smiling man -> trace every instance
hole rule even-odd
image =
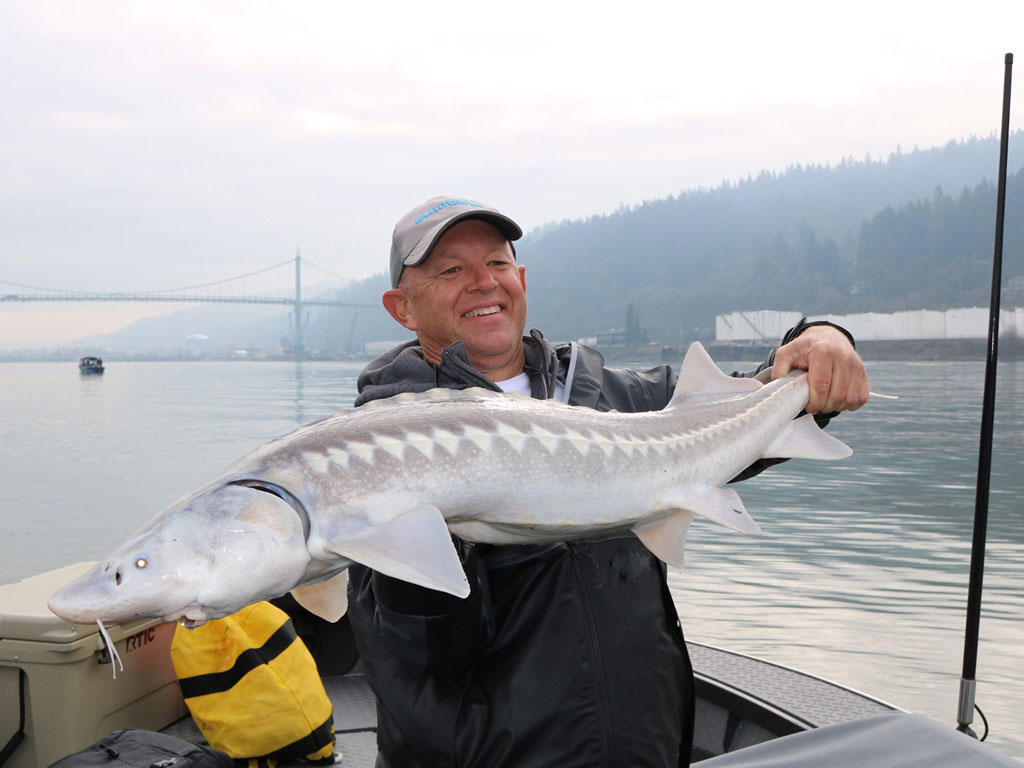
[[[383,576],[355,563],[350,569],[349,613],[366,674],[378,699],[378,766],[509,766],[688,766],[694,715],[693,675],[663,564],[630,532],[549,544],[497,546],[456,541],[472,590],[465,600]],[[666,365],[643,372],[607,368],[599,352],[576,344],[551,344],[535,329],[525,336],[526,280],[512,244],[523,232],[513,220],[486,204],[461,198],[441,197],[428,200],[405,215],[395,227],[390,264],[392,288],[381,297],[390,314],[418,337],[371,362],[360,376],[357,405],[403,392],[476,386],[524,393],[606,411],[636,412],[662,409],[672,396],[676,377]],[[818,422],[825,425],[834,411],[859,408],[868,398],[868,379],[848,333],[832,325],[800,322],[758,370],[773,364],[777,376],[794,366],[809,369],[810,412],[825,411]],[[558,516],[558,489],[553,489],[550,508],[535,514]],[[774,462],[762,460],[741,474],[746,478]]]
[[[523,234],[514,221],[478,203],[440,208],[417,224],[416,219],[405,229],[400,221],[393,244],[391,273],[393,288],[382,295],[384,306],[399,323],[416,333],[427,362],[440,364],[442,350],[456,340],[462,340],[475,368],[493,381],[511,378],[523,372],[524,359],[522,334],[526,319],[525,268],[517,265],[511,242]],[[421,231],[426,224],[434,225],[425,231]]]

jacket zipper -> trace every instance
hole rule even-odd
[[[604,757],[604,765],[608,768],[614,768],[615,762],[613,747],[613,732],[602,653],[590,596],[587,589],[579,553],[574,542],[567,542],[573,557],[574,572],[586,619],[594,671],[595,695],[600,721],[600,732],[602,753]]]

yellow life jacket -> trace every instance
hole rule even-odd
[[[249,764],[272,767],[280,760],[301,757],[314,761],[334,762],[334,735],[332,707],[310,652],[298,637],[287,614],[267,602],[257,602],[236,613],[189,630],[178,625],[172,642],[171,654],[183,696],[197,726],[211,746]]]

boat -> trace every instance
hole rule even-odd
[[[883,701],[821,678],[765,660],[692,641],[687,644],[696,679],[696,708],[694,742],[690,762],[711,768],[823,768],[901,768],[1020,768],[1022,764],[977,741],[924,716],[909,713]],[[344,768],[373,768],[377,757],[375,705],[372,692],[358,664],[344,675],[323,678],[334,708],[336,743]],[[189,717],[164,730],[187,740],[201,743],[201,735]],[[301,761],[280,764],[289,768],[299,768]]]
[[[1024,768],[1023,764],[972,737],[970,727],[974,710],[974,677],[988,482],[996,356],[1009,105],[1011,54],[1006,54],[996,247],[992,300],[975,533],[968,607],[968,628],[957,730],[825,679],[750,656],[698,643],[686,643],[694,669],[696,700],[692,761],[714,768]],[[168,653],[176,625],[155,619],[111,626],[103,639],[98,627],[68,623],[47,611],[48,596],[93,566],[88,561],[0,587],[0,725],[15,724],[10,739],[0,749],[2,768],[38,768],[81,749],[115,729],[133,727],[157,730],[197,743],[205,741],[185,707]],[[337,751],[345,768],[370,768],[377,762],[375,698],[356,659],[348,668],[323,675],[324,688],[332,702]],[[119,682],[113,667],[118,656],[126,660]],[[305,762],[285,761],[282,768],[297,768]],[[341,641],[336,636],[328,647],[336,648]]]
[[[94,356],[86,356],[79,359],[79,370],[82,375],[102,374],[105,369],[102,359]]]
[[[125,665],[117,670],[96,626],[70,624],[50,614],[45,605],[51,593],[92,566],[83,562],[0,587],[0,764],[7,768],[42,768],[118,729],[131,727],[159,731],[199,744],[206,742],[185,706],[168,652],[176,625],[151,619],[106,628]],[[761,659],[697,642],[687,643],[697,682],[693,762],[713,768],[820,767],[1023,768],[1021,763],[951,727],[828,680]],[[327,625],[331,641],[309,645],[332,648],[331,658],[317,658],[325,690],[332,702],[336,744],[343,768],[373,768],[377,757],[375,699],[354,651],[345,617],[336,625]],[[12,738],[7,763],[3,760],[4,740],[19,731],[22,738]],[[307,761],[280,762],[282,768],[309,767]]]

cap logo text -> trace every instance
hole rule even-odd
[[[435,214],[444,208],[452,206],[462,205],[480,208],[484,207],[482,204],[471,201],[463,200],[445,200],[432,207],[415,219],[414,223],[418,224],[429,217]]]

